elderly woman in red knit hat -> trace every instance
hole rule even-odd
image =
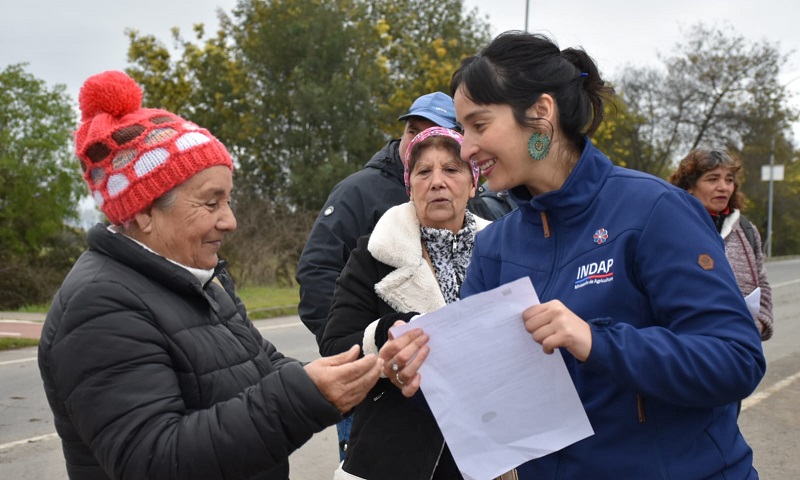
[[[362,399],[378,379],[384,361],[373,354],[359,359],[359,348],[306,364],[283,356],[251,323],[218,254],[223,236],[237,227],[230,205],[233,163],[224,146],[206,130],[167,111],[141,108],[142,89],[122,72],[106,72],[88,79],[80,91],[82,122],[76,136],[76,151],[92,196],[111,224],[92,227],[87,236],[89,248],[77,261],[53,301],[42,334],[39,350],[39,368],[66,459],[67,471],[71,479],[289,479],[288,456],[314,434],[336,423]]]

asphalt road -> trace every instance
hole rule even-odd
[[[741,431],[754,450],[756,467],[762,479],[775,480],[800,480],[800,341],[800,258],[767,263],[769,276],[774,289],[775,336],[763,345],[768,364],[767,374],[755,393],[744,401],[740,422]],[[35,359],[35,347],[12,351],[0,352],[0,480],[66,480],[60,444],[54,432],[51,415],[45,400]],[[338,462],[335,426],[318,434],[291,456],[292,480],[329,480]],[[256,322],[259,329],[287,355],[304,360],[310,360],[319,357],[313,338],[295,316]],[[0,314],[0,332],[6,331],[9,324],[1,321],[9,315]]]

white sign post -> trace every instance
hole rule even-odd
[[[761,174],[762,181],[769,181],[768,220],[766,246],[767,244],[767,250],[766,254],[769,259],[772,255],[772,228],[773,206],[773,181],[784,181],[784,165],[774,165],[774,153],[771,152],[769,165],[762,165]]]
[[[770,165],[762,165],[761,170],[761,181],[784,181],[784,165],[773,165],[771,170],[772,174],[770,176]]]

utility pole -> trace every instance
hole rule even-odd
[[[768,208],[767,240],[767,249],[766,254],[768,259],[772,257],[772,244],[773,236],[772,229],[773,207],[773,186],[775,173],[774,172],[775,136],[777,134],[773,134],[771,143],[769,169],[769,185]]]
[[[525,32],[528,32],[528,26],[529,8],[529,1],[531,0],[526,0],[525,17]]]

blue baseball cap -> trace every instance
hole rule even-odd
[[[402,121],[415,116],[425,118],[433,122],[442,127],[452,129],[460,126],[456,120],[454,104],[453,99],[449,96],[440,92],[429,93],[416,99],[411,106],[408,113],[399,117],[397,121]]]

